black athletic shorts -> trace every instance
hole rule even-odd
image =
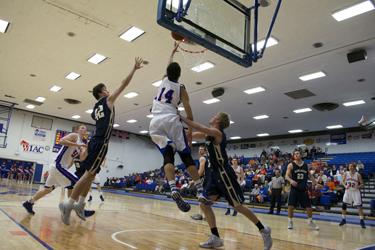
[[[307,191],[303,191],[293,188],[291,188],[288,200],[288,206],[290,206],[297,207],[299,203],[300,204],[302,208],[311,208],[311,202],[309,198],[308,193]]]
[[[227,200],[230,205],[234,207],[243,203],[245,199],[244,198],[243,192],[240,186],[237,181],[237,176],[234,171],[232,167],[228,166],[221,171],[219,171],[219,168],[214,168],[210,165],[205,171],[203,188],[206,195],[211,196],[218,196],[218,198],[222,196]]]
[[[86,159],[80,163],[80,167],[78,171],[77,169],[76,176],[81,177],[85,172],[86,171],[91,170],[96,172],[94,173],[99,173],[100,171],[100,167],[104,160],[106,156],[108,149],[108,142],[94,138],[89,141],[88,146],[88,155]]]

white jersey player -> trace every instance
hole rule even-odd
[[[353,205],[358,208],[360,219],[360,224],[362,228],[366,228],[365,226],[364,219],[364,215],[362,207],[362,201],[361,196],[360,189],[363,185],[363,183],[361,175],[357,172],[356,171],[356,166],[354,163],[350,163],[352,164],[349,164],[349,171],[345,172],[343,178],[343,182],[345,186],[345,193],[343,198],[342,213],[342,220],[339,225],[342,226],[347,223],[346,222],[346,213],[347,205],[353,206],[351,205]]]
[[[86,126],[82,125],[76,128],[74,132],[69,134],[65,136],[60,140],[59,144],[63,146],[59,151],[56,157],[54,162],[50,166],[49,174],[45,184],[44,189],[39,191],[29,200],[24,202],[23,205],[27,212],[31,214],[36,214],[33,210],[33,206],[35,202],[46,195],[54,190],[58,186],[66,188],[71,189],[78,180],[78,177],[67,170],[72,166],[75,159],[83,160],[87,157],[86,144],[83,143],[83,139],[87,132]],[[70,195],[70,192],[67,194]]]
[[[188,139],[190,140],[191,136],[191,130],[188,131],[188,137],[186,134],[178,112],[178,105],[182,102],[188,118],[193,119],[192,112],[189,101],[189,97],[185,88],[179,81],[181,73],[181,69],[178,63],[172,61],[174,55],[177,51],[179,44],[175,43],[167,69],[167,73],[164,77],[161,84],[158,88],[157,94],[153,102],[153,106],[151,111],[153,115],[149,128],[151,137],[153,141],[157,146],[162,154],[164,159],[163,163],[165,174],[171,189],[171,195],[180,210],[187,213],[190,209],[190,205],[182,199],[178,189],[176,188],[174,158],[175,152],[177,151],[181,159],[195,183],[198,191],[198,198],[202,201],[207,201],[203,193],[202,183],[198,174],[197,168],[191,154]]]

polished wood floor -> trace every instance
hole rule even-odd
[[[9,183],[3,180],[0,187],[0,249],[99,249],[181,249],[199,249],[198,244],[206,239],[209,234],[209,229],[205,221],[194,221],[189,217],[197,211],[197,206],[192,206],[191,212],[186,214],[179,211],[173,202],[163,201],[105,193],[105,202],[101,203],[97,194],[94,190],[94,199],[88,207],[97,211],[96,215],[84,222],[80,221],[76,215],[72,213],[71,226],[66,226],[60,222],[60,216],[57,206],[62,197],[60,187],[33,206],[36,213],[33,217],[28,215],[21,204],[37,186],[22,184]],[[305,219],[294,219],[295,230],[287,230],[287,218],[279,216],[259,214],[259,218],[266,224],[271,227],[274,240],[274,249],[300,250],[305,249],[355,249],[359,247],[375,243],[375,228],[362,229],[357,225],[347,225],[340,229],[336,223],[317,221],[321,231],[312,231],[307,228]],[[224,209],[215,209],[220,233],[225,243],[224,249],[263,249],[262,239],[255,226],[251,224],[241,215],[235,217],[223,215]]]

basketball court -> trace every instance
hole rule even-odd
[[[97,210],[97,215],[83,223],[76,217],[69,228],[60,222],[60,215],[56,205],[60,199],[60,188],[35,207],[36,215],[32,216],[28,215],[20,204],[31,191],[29,187],[16,185],[8,187],[1,186],[1,221],[2,249],[22,249],[26,248],[35,249],[105,249],[196,249],[198,244],[206,238],[207,228],[205,221],[199,222],[192,220],[189,214],[185,214],[179,211],[171,201],[130,196],[126,195],[106,193],[107,202],[103,203],[94,203],[88,208]],[[273,249],[355,249],[373,243],[374,227],[368,227],[365,231],[357,225],[348,225],[343,229],[338,229],[336,222],[318,221],[321,229],[318,233],[307,228],[306,221],[302,219],[297,219],[294,232],[286,230],[286,217],[260,214],[260,218],[273,229],[274,245]],[[224,209],[216,208],[218,223],[225,242],[225,249],[262,249],[262,241],[256,229],[241,217],[231,218],[224,215]],[[197,210],[197,206],[193,206],[192,211]]]
[[[191,215],[198,211],[198,201],[189,199],[192,209],[187,213],[181,212],[167,195],[135,192],[123,189],[104,189],[105,202],[100,202],[98,190],[93,190],[94,201],[87,203],[86,209],[95,210],[95,215],[82,222],[73,212],[70,227],[61,222],[58,204],[66,199],[65,192],[59,187],[34,205],[35,215],[29,215],[21,204],[44,186],[43,176],[60,148],[58,142],[73,125],[85,123],[90,133],[94,131],[94,123],[90,116],[95,101],[92,96],[92,86],[103,82],[113,90],[133,67],[135,57],[143,57],[143,67],[116,103],[116,117],[108,157],[101,173],[102,185],[107,178],[124,176],[160,168],[163,160],[149,138],[150,109],[175,40],[181,44],[175,59],[181,64],[183,81],[189,94],[195,120],[206,124],[211,116],[223,110],[231,115],[231,126],[226,133],[232,142],[249,142],[246,148],[235,146],[228,147],[228,154],[234,155],[239,149],[250,149],[253,141],[257,148],[276,146],[276,142],[257,144],[265,136],[281,141],[288,150],[303,142],[289,143],[294,133],[302,133],[306,137],[327,135],[332,126],[345,130],[345,142],[319,141],[327,146],[326,152],[341,153],[329,146],[361,141],[360,147],[343,148],[355,152],[374,152],[373,131],[358,128],[357,120],[364,114],[375,118],[375,9],[374,0],[181,0],[0,0],[0,158],[12,163],[20,161],[30,163],[35,171],[32,182],[0,179],[0,250],[47,249],[167,249],[176,250],[199,249],[199,243],[206,240],[210,232],[207,222],[191,220]],[[287,212],[284,207],[280,215],[268,215],[268,207],[245,204],[253,210],[261,221],[272,229],[273,250],[326,249],[375,249],[375,220],[370,213],[370,206],[366,207],[366,229],[360,228],[357,215],[348,215],[348,225],[338,227],[342,215],[332,212],[314,212],[314,219],[320,228],[319,232],[308,229],[304,212],[297,210],[294,222],[294,230],[287,230]],[[214,206],[219,232],[224,242],[222,249],[263,249],[263,240],[257,228],[243,216],[224,216],[226,203],[220,202]],[[345,103],[358,101],[365,105],[351,108]],[[374,199],[372,191],[367,190],[370,195],[365,197],[367,203]],[[301,109],[309,109],[307,114],[297,115]],[[373,190],[374,184],[370,178],[367,188]],[[356,133],[366,133],[367,137],[360,135],[356,138]],[[358,5],[360,10],[349,9]],[[184,108],[178,107],[183,116]]]

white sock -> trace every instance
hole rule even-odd
[[[364,218],[364,216],[360,216],[360,220],[363,220]]]
[[[308,223],[312,223],[312,218],[308,218]]]
[[[75,201],[74,199],[70,198],[69,197],[67,204],[67,205],[72,207],[74,205]]]
[[[83,205],[85,201],[85,197],[84,196],[80,196],[78,202],[79,205]]]
[[[343,215],[342,213],[342,219],[346,219],[346,215]]]
[[[292,222],[292,218],[289,218],[288,216],[288,222]]]
[[[104,194],[102,192],[102,191],[99,191],[100,195]]]

